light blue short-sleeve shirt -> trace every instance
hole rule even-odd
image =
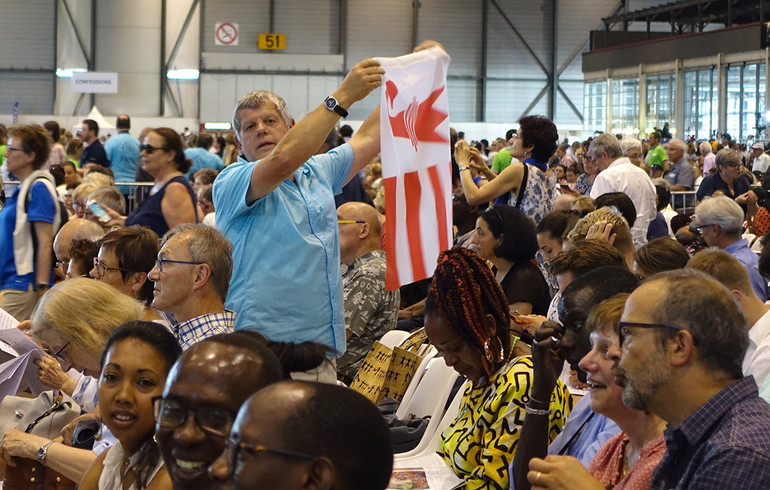
[[[346,144],[321,155],[316,155],[294,172],[293,179],[284,180],[276,189],[249,205],[246,200],[253,168],[260,162],[247,162],[243,158],[223,170],[215,182],[213,190],[217,226],[233,244],[234,269],[226,304],[226,308],[236,312],[235,329],[257,330],[271,340],[292,342],[315,341],[329,346],[343,354],[346,344],[337,219],[334,195],[340,192],[352,168],[354,156],[351,146]]]

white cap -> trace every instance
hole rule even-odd
[[[756,143],[750,147],[752,148],[750,149],[756,149],[764,151],[765,149],[764,145],[761,143]]]

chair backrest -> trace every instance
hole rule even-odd
[[[395,458],[400,461],[426,456],[435,453],[439,448],[441,435],[457,417],[460,412],[460,408],[464,392],[469,382],[467,379],[461,386],[440,421],[436,426],[432,436],[426,439],[422,439],[414,449],[407,452],[396,454]]]
[[[436,432],[444,418],[444,408],[457,378],[459,376],[456,371],[445,364],[443,358],[436,357],[428,364],[428,368],[406,409],[408,413],[412,413],[420,417],[430,415],[430,422],[416,447],[410,451],[399,454],[399,458],[407,458],[421,453],[429,447],[436,436]],[[449,422],[457,417],[458,409],[454,409],[454,414]]]
[[[423,354],[421,361],[401,400],[398,410],[396,412],[396,417],[399,419],[404,419],[408,413],[405,410],[425,372],[430,361],[435,358],[438,353],[437,348],[432,345],[427,345],[427,348]]]
[[[418,417],[432,416],[433,418],[437,405],[442,410],[447,401],[449,392],[452,384],[458,375],[454,369],[445,364],[443,358],[435,358],[430,361],[428,366],[411,399],[404,408],[406,414],[413,414]],[[439,412],[440,417],[443,412]]]
[[[390,330],[383,335],[383,337],[379,339],[379,342],[385,346],[392,349],[393,348],[400,345],[404,340],[409,337],[410,333],[405,331],[397,330]]]

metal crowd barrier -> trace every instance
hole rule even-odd
[[[688,216],[694,214],[696,203],[696,191],[671,191],[671,198],[670,202],[672,207],[675,211],[680,212]]]

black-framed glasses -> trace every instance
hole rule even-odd
[[[184,261],[174,260],[163,258],[159,258],[155,260],[156,266],[159,272],[163,273],[166,272],[166,264],[172,263],[175,264],[198,265],[203,264],[203,262],[191,261]]]
[[[28,151],[22,148],[9,146],[6,146],[6,151],[18,151],[22,152],[27,153]]]
[[[159,150],[166,151],[166,148],[160,147],[155,147],[151,145],[147,144],[143,144],[141,145],[140,146],[140,152],[143,151],[147,153],[148,154],[152,154],[154,151]]]
[[[60,364],[65,365],[69,362],[64,356],[63,353],[66,348],[70,345],[70,341],[68,341],[54,353],[51,353],[46,350],[45,352],[55,358]]]
[[[657,328],[662,328],[674,331],[681,331],[686,330],[685,328],[668,324],[651,323],[631,322],[621,322],[623,321],[617,323],[619,344],[622,348],[625,339],[630,333],[629,328],[642,328],[646,329]],[[693,335],[693,343],[696,347],[698,345],[698,341]]]
[[[338,224],[366,224],[366,222],[361,220],[350,220],[338,219]]]
[[[105,263],[101,261],[96,257],[93,260],[93,266],[97,273],[97,278],[103,277],[107,272],[114,270],[120,271],[133,272],[129,269],[116,267],[108,267]]]
[[[158,396],[152,398],[155,419],[159,427],[170,429],[175,429],[184,424],[190,413],[193,413],[197,424],[205,432],[216,437],[228,437],[234,418],[231,412],[223,408],[212,406],[201,406],[194,408],[188,408],[179,401]]]
[[[270,448],[260,444],[249,444],[231,437],[226,440],[225,449],[225,453],[228,463],[230,471],[233,471],[239,459],[239,453],[243,451],[256,455],[263,452],[286,457],[304,460],[312,460],[317,457],[309,454],[279,449]]]
[[[715,223],[713,223],[711,224],[697,225],[696,224],[695,229],[698,234],[702,234],[704,228],[710,227],[715,225]]]

